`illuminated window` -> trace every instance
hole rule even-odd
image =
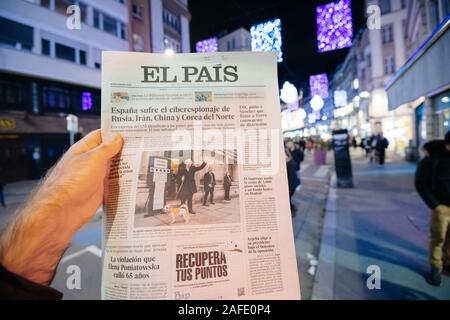
[[[66,111],[70,110],[70,92],[68,89],[52,86],[43,86],[43,103],[45,108],[50,111]]]

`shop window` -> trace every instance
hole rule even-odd
[[[22,84],[17,82],[7,81],[0,81],[0,107],[7,109],[24,109],[24,88]]]
[[[70,111],[70,90],[63,88],[52,86],[43,86],[43,103],[45,108],[50,111]]]
[[[56,43],[55,46],[55,56],[58,58],[70,61],[75,62],[75,49],[71,47]]]
[[[33,28],[23,24],[7,19],[0,17],[0,43],[2,43],[13,46],[19,49],[31,50],[33,46]]]

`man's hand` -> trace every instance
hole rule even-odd
[[[75,232],[84,224],[91,219],[102,202],[104,189],[104,180],[108,172],[110,159],[119,153],[123,145],[123,138],[118,135],[111,142],[102,141],[100,130],[96,130],[88,135],[71,147],[58,163],[48,174],[31,198],[17,214],[0,237],[0,264],[10,271],[38,284],[49,285],[57,265]]]

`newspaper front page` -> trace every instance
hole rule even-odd
[[[300,299],[300,292],[289,202],[284,149],[282,145],[281,122],[278,91],[276,53],[259,53],[163,54],[116,52],[102,52],[102,134],[104,139],[110,139],[117,133],[122,133],[125,142],[122,154],[111,161],[111,170],[107,178],[103,225],[103,260],[102,299]]]

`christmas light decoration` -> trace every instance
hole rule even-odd
[[[330,3],[316,7],[317,39],[318,51],[323,52],[350,47],[352,45],[353,31],[352,21],[351,0],[341,0],[339,1]]]
[[[272,20],[258,24],[252,26],[250,30],[251,34],[251,41],[252,51],[274,51],[278,52],[277,62],[283,61],[282,54],[281,20],[279,19],[274,19]]]
[[[218,39],[214,37],[215,38],[204,39],[206,40],[198,41],[196,44],[196,52],[202,52],[200,53],[209,52],[217,52],[218,50]]]
[[[321,97],[322,99],[326,99],[329,95],[328,88],[328,78],[326,73],[322,73],[324,74],[321,74],[310,76],[310,95],[312,96],[317,95]]]
[[[323,108],[324,104],[324,102],[322,98],[318,95],[314,95],[310,102],[311,108],[315,111],[319,111]]]
[[[298,91],[294,85],[287,81],[285,81],[281,90],[280,91],[280,98],[284,103],[289,104],[297,103],[298,106]]]
[[[343,107],[347,105],[347,92],[344,90],[338,90],[334,92],[334,103],[335,107]]]

